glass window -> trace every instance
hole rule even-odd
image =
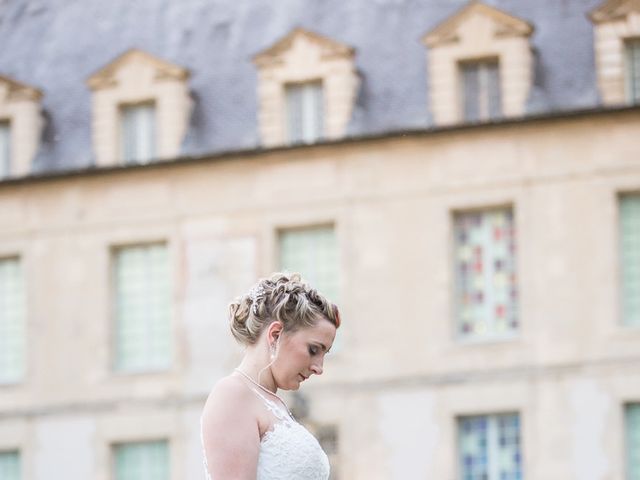
[[[146,163],[156,157],[156,145],[155,106],[152,102],[143,104],[131,105],[125,105],[121,107],[121,149],[124,163]]]
[[[115,370],[130,372],[168,369],[171,363],[171,293],[168,252],[164,243],[119,248],[114,251],[115,311]]]
[[[10,159],[11,151],[10,123],[7,121],[0,121],[0,179],[9,176],[11,169],[11,163]]]
[[[636,38],[625,42],[626,59],[627,95],[628,102],[635,103],[640,102],[640,39]]]
[[[15,451],[11,451],[7,452],[0,452],[0,480],[20,480],[21,476],[21,461],[19,452]]]
[[[622,195],[619,202],[620,232],[620,269],[622,276],[622,287],[621,291],[622,299],[622,323],[627,326],[640,326],[640,195]]]
[[[626,405],[625,413],[626,433],[626,440],[627,480],[640,480],[640,403]]]
[[[465,62],[460,64],[460,68],[462,83],[462,99],[464,120],[469,121],[474,121],[494,119],[501,117],[501,93],[499,64],[497,60],[489,60],[485,61]]]
[[[489,210],[459,213],[454,215],[454,223],[455,311],[458,337],[463,338],[499,338],[513,335],[518,330],[515,239],[513,213],[509,207]]]
[[[318,139],[322,138],[324,117],[323,108],[323,91],[321,82],[309,82],[300,84],[290,84],[285,86],[285,90],[287,109],[288,142],[293,144],[298,143],[312,143]]]
[[[280,232],[279,244],[280,256],[280,270],[300,273],[306,281],[333,302],[338,304],[339,284],[338,271],[339,273],[337,241],[334,226],[321,226],[317,227],[284,230]]]
[[[147,442],[125,443],[114,446],[115,480],[169,480],[170,476],[169,446],[167,441],[154,441],[152,442]]]
[[[20,260],[15,258],[0,259],[0,383],[14,383],[23,379],[25,372],[25,349],[26,341],[25,314],[26,306],[23,275]]]
[[[339,471],[339,437],[338,428],[334,425],[324,425],[319,427],[316,432],[316,436],[322,448],[328,457],[330,464],[330,480],[337,480],[340,478]]]
[[[499,415],[462,417],[458,419],[458,450],[459,466],[462,480],[523,480],[520,434],[520,422],[518,414],[503,414]]]

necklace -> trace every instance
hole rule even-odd
[[[253,384],[265,392],[274,397],[278,399],[285,408],[287,412],[292,419],[294,418],[292,414],[287,405],[282,398],[281,398],[276,394],[263,386],[254,380],[246,373],[238,368],[233,369],[240,374]]]

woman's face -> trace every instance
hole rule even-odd
[[[314,374],[321,375],[323,371],[323,362],[326,354],[332,346],[336,333],[336,327],[326,319],[322,318],[317,321],[315,325],[303,328],[294,332],[283,334],[279,341],[280,343],[277,349],[277,356],[272,366],[272,372],[278,388],[286,390],[297,390],[302,382]]]

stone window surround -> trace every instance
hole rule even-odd
[[[93,93],[93,139],[96,164],[100,166],[107,166],[122,162],[120,131],[121,106],[153,102],[156,107],[156,147],[157,159],[171,159],[180,155],[182,141],[187,131],[192,105],[187,83],[189,76],[188,70],[157,58],[141,50],[133,49],[121,55],[90,77],[87,82]]]
[[[328,38],[300,28],[296,28],[286,36],[267,49],[254,56],[253,60],[258,70],[258,113],[259,127],[263,145],[268,147],[279,146],[287,143],[287,128],[285,87],[289,84],[297,84],[320,81],[323,86],[323,110],[324,116],[323,139],[337,139],[344,136],[352,113],[359,84],[359,79],[354,63],[354,49]]]
[[[606,105],[622,105],[628,103],[626,56],[625,43],[630,40],[640,38],[640,10],[633,1],[613,1],[609,0],[591,12],[589,16],[594,25],[594,45],[598,86],[602,103]]]
[[[39,90],[16,81],[8,77],[0,75],[0,121],[8,122],[10,127],[10,142],[11,148],[9,177],[28,175],[31,170],[32,163],[40,145],[41,134],[44,123],[41,111],[40,101],[43,93]]]
[[[428,47],[427,58],[429,69],[431,107],[436,125],[454,124],[463,121],[459,65],[464,62],[482,61],[488,58],[497,59],[500,66],[500,77],[502,109],[502,115],[506,117],[520,116],[524,114],[529,91],[532,84],[534,56],[530,44],[529,39],[534,30],[532,24],[479,2],[472,2],[422,37],[422,41]]]

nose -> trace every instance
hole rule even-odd
[[[317,363],[313,363],[311,366],[311,371],[315,374],[320,376],[323,372],[323,359],[320,359]]]

